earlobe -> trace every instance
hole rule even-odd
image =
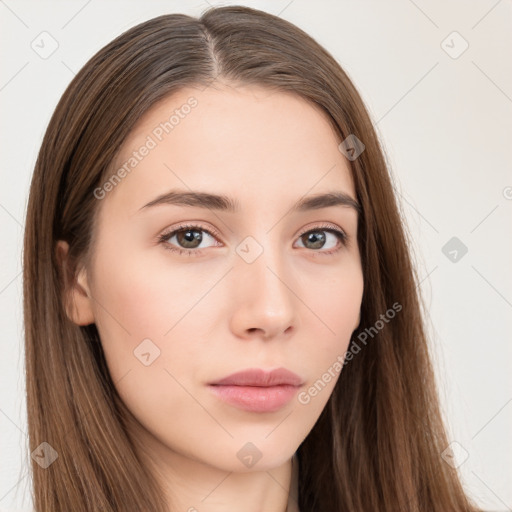
[[[83,326],[91,324],[95,322],[92,304],[92,299],[87,278],[87,273],[85,268],[81,268],[75,276],[68,257],[69,249],[69,244],[62,240],[58,240],[56,248],[56,254],[63,280],[62,298],[66,313],[68,317],[73,323]]]

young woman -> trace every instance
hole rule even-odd
[[[199,20],[185,15],[164,15],[133,27],[99,51],[78,73],[59,102],[42,143],[31,186],[24,245],[24,299],[28,419],[36,511],[243,511],[248,512],[380,511],[477,511],[464,492],[455,470],[440,457],[448,444],[438,404],[414,273],[384,156],[363,102],[346,74],[328,53],[300,29],[275,16],[240,6],[209,9]]]

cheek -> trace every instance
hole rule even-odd
[[[133,389],[133,396],[137,398],[142,393],[146,383],[156,378],[156,372],[149,370],[162,362],[164,335],[176,321],[175,316],[182,313],[181,301],[176,299],[177,290],[183,289],[179,274],[173,280],[173,289],[169,288],[169,281],[163,282],[159,270],[137,259],[133,253],[118,251],[115,258],[110,258],[112,251],[105,250],[95,262],[94,283],[92,290],[95,320],[113,383],[117,382],[130,372],[129,380],[134,381],[140,379],[140,388]],[[162,374],[152,385],[153,389],[161,389],[159,379],[165,379]]]
[[[138,421],[150,431],[164,429],[160,434],[165,438],[165,429],[170,429],[171,418],[183,418],[182,425],[192,425],[204,412],[185,390],[191,388],[189,376],[193,375],[200,348],[193,335],[197,326],[192,321],[195,315],[188,315],[205,291],[200,285],[201,279],[179,270],[177,266],[173,269],[146,264],[133,253],[117,257],[115,267],[109,267],[103,258],[97,260],[94,289],[96,322],[110,375],[121,399]],[[178,430],[184,437],[187,428],[182,431]]]
[[[318,321],[322,324],[322,330],[325,334],[322,338],[326,348],[338,348],[348,344],[351,335],[358,325],[363,291],[363,277],[360,265],[356,262],[338,272],[339,277],[333,277],[333,272],[324,276],[320,286],[311,282],[309,289],[314,291],[308,291],[308,304],[314,305],[310,309],[318,317]]]
[[[312,380],[321,379],[325,389],[319,401],[325,402],[329,393],[333,389],[342,370],[343,361],[353,333],[359,324],[361,303],[363,292],[363,276],[360,264],[355,260],[337,273],[340,277],[332,278],[333,272],[323,280],[322,286],[314,285],[310,282],[309,292],[304,301],[308,304],[313,315],[306,316],[310,319],[310,326],[306,326],[306,331],[314,334],[314,342],[306,344],[304,348],[309,355],[310,373]],[[324,374],[330,372],[329,376]]]
[[[195,285],[189,280],[192,276],[175,265],[160,265],[144,257],[144,252],[118,248],[115,253],[107,247],[95,263],[96,271],[94,275],[95,314],[106,333],[105,340],[128,337],[134,342],[150,337],[161,338],[193,304]],[[115,264],[109,264],[109,254],[115,254]]]
[[[212,268],[200,271],[192,270],[192,266],[179,265],[162,252],[157,258],[147,259],[142,252],[120,250],[118,245],[114,266],[109,267],[107,260],[110,252],[106,249],[95,263],[94,286],[96,322],[109,371],[114,383],[122,381],[119,390],[126,402],[135,410],[142,406],[157,417],[164,401],[173,402],[173,408],[179,408],[181,403],[187,403],[187,395],[178,383],[188,386],[197,369],[198,361],[204,361],[207,366],[211,361],[205,358],[205,340],[212,336],[211,327],[227,312],[218,307],[222,300],[215,285],[225,270]]]

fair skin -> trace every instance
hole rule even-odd
[[[288,368],[304,380],[298,392],[308,390],[346,350],[358,322],[364,284],[357,238],[357,211],[345,204],[301,211],[290,211],[299,199],[329,192],[341,192],[356,200],[348,162],[337,147],[341,141],[321,110],[295,95],[254,86],[230,86],[218,83],[215,87],[183,89],[151,108],[132,130],[114,164],[115,171],[146,141],[152,130],[192,96],[199,102],[100,203],[92,257],[87,268],[82,268],[69,295],[74,305],[67,314],[78,325],[96,324],[112,379],[121,398],[136,419],[130,433],[138,446],[143,446],[169,498],[169,510],[209,512],[247,511],[285,512],[287,506],[292,456],[313,427],[330,396],[340,373],[306,404],[295,398],[275,412],[244,411],[217,398],[206,384],[246,368]],[[228,196],[239,203],[239,212],[172,204],[143,206],[169,190],[199,191]],[[163,243],[157,237],[185,223],[199,226],[191,234],[203,239],[191,249],[184,236],[169,235]],[[145,338],[159,348],[161,354],[147,367],[133,353]],[[248,235],[261,246],[262,253],[249,264],[236,249]],[[252,467],[246,467],[236,454],[250,441],[262,456]],[[347,233],[348,245],[324,226]],[[168,250],[165,246],[197,252],[191,256]],[[258,245],[240,245],[252,255]],[[59,250],[65,256],[68,244],[59,242]]]

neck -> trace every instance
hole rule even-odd
[[[165,465],[159,464],[158,472],[170,505],[169,511],[181,510],[189,512],[237,512],[242,509],[246,512],[287,512],[292,473],[292,460],[288,460],[279,466],[268,470],[254,470],[246,472],[229,472],[204,463],[199,461],[189,459],[179,454],[174,453],[168,457]]]

